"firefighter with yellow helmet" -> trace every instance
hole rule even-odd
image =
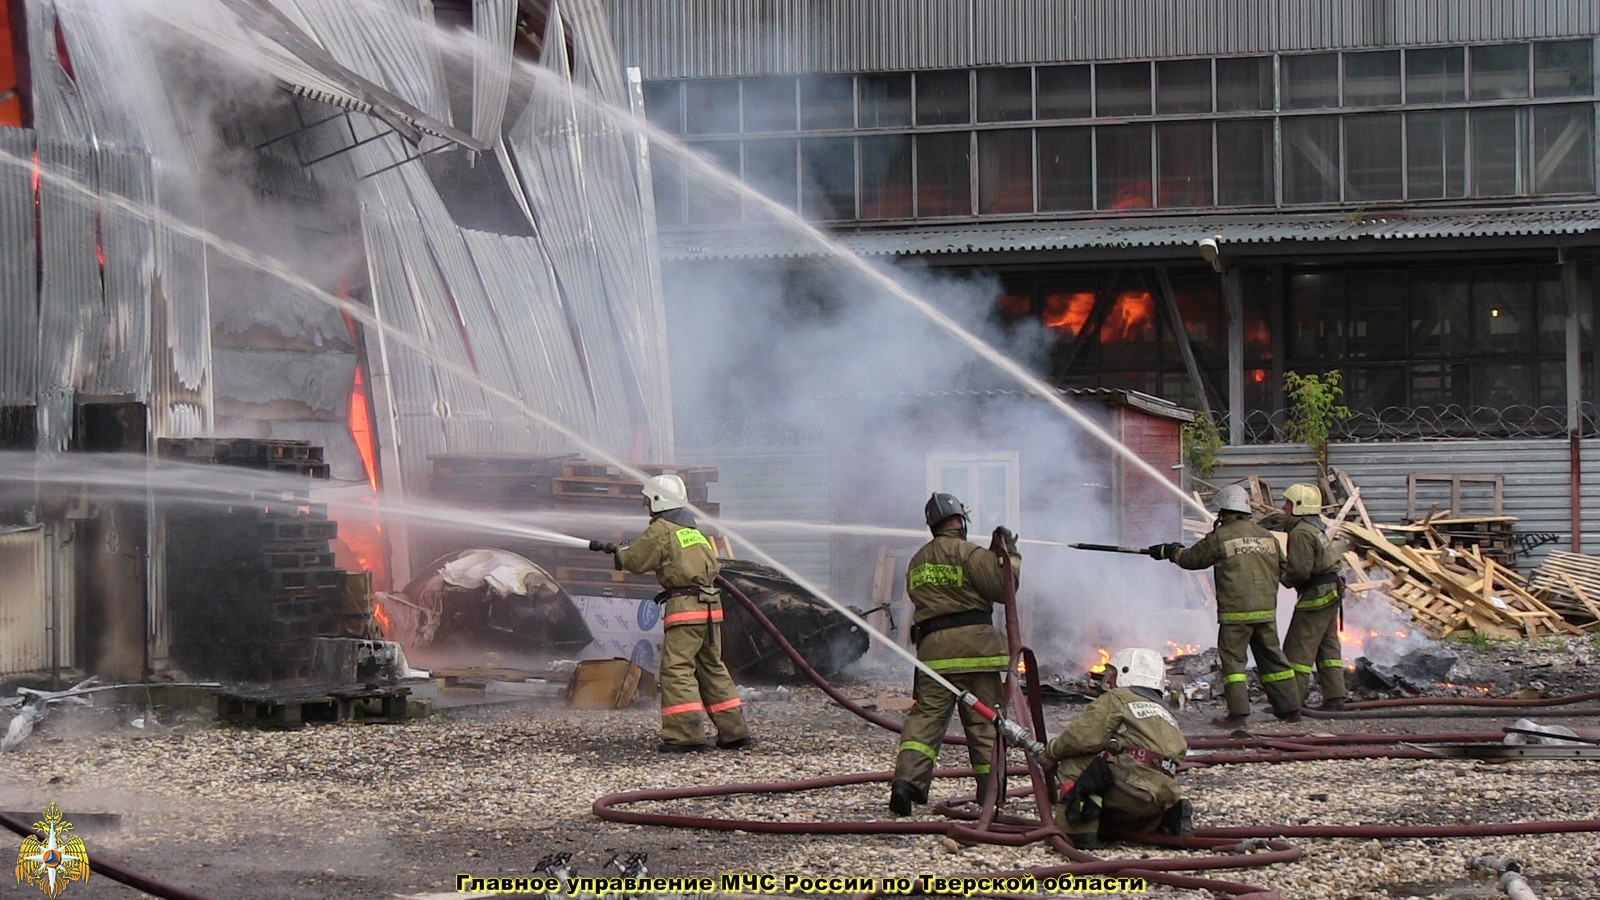
[[[1211,531],[1188,549],[1179,543],[1156,544],[1145,551],[1154,559],[1166,559],[1188,570],[1213,568],[1219,627],[1218,644],[1228,714],[1211,721],[1224,728],[1244,725],[1250,713],[1246,671],[1247,651],[1254,657],[1263,689],[1277,718],[1287,721],[1299,720],[1301,703],[1293,671],[1280,648],[1276,621],[1277,591],[1283,558],[1277,539],[1254,520],[1248,493],[1242,485],[1234,484],[1222,488],[1215,497],[1219,512]]]
[[[1162,655],[1145,647],[1119,650],[1108,659],[1105,680],[1109,689],[1076,717],[1058,737],[1048,743],[1039,761],[1047,770],[1055,766],[1062,788],[1054,819],[1079,850],[1097,847],[1101,828],[1185,835],[1193,834],[1191,802],[1183,798],[1176,776],[1189,746],[1163,696],[1167,673]]]
[[[721,625],[724,615],[719,589],[714,584],[721,567],[710,541],[698,530],[693,513],[689,510],[685,483],[677,475],[665,474],[647,479],[641,491],[651,522],[637,540],[623,546],[591,541],[590,550],[613,553],[615,568],[638,574],[653,571],[663,589],[654,599],[663,605],[664,634],[659,677],[661,700],[661,752],[690,752],[707,749],[701,713],[708,714],[717,732],[717,748],[739,750],[754,744],[744,718],[739,691],[726,667],[721,654]]]
[[[1288,538],[1281,584],[1297,591],[1295,610],[1283,640],[1283,651],[1295,673],[1302,704],[1309,693],[1311,678],[1314,672],[1322,694],[1321,710],[1339,710],[1344,706],[1346,695],[1339,627],[1343,595],[1342,563],[1318,522],[1323,503],[1321,490],[1313,484],[1298,483],[1287,486],[1282,494],[1283,525]]]
[[[907,595],[914,609],[911,635],[919,659],[962,691],[969,691],[991,709],[1000,709],[1003,698],[1001,673],[1010,663],[1005,637],[992,625],[992,606],[1004,603],[1006,594],[1000,553],[1008,555],[1014,576],[1020,566],[1016,535],[1003,527],[996,528],[991,549],[967,541],[968,509],[949,493],[934,493],[925,505],[925,521],[934,537],[916,552],[907,565]],[[909,815],[914,804],[926,804],[939,751],[957,697],[919,669],[914,676],[913,705],[902,724],[889,805],[895,815]],[[991,768],[996,727],[964,703],[958,707],[968,743],[968,754],[981,797]]]

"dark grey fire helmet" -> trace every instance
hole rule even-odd
[[[954,496],[947,493],[937,492],[932,494],[925,507],[925,520],[928,527],[933,528],[946,519],[958,515],[962,517],[964,525],[970,522],[969,510]]]

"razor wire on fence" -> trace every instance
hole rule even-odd
[[[1571,431],[1566,406],[1518,404],[1498,407],[1446,405],[1354,409],[1352,415],[1335,424],[1330,438],[1341,441],[1568,437]],[[1245,442],[1251,444],[1286,443],[1286,411],[1255,410],[1246,414],[1244,424]],[[1576,428],[1579,437],[1591,437],[1600,432],[1600,417],[1593,402],[1584,402],[1579,407]]]

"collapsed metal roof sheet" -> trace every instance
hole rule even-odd
[[[908,227],[832,235],[845,250],[864,256],[902,256],[1090,249],[1191,248],[1200,240],[1213,237],[1221,245],[1472,238],[1551,235],[1588,235],[1600,240],[1600,205],[1517,210],[1424,212],[1400,211],[1382,214],[1231,216],[1075,220],[1050,223],[977,224]],[[662,232],[662,258],[671,260],[811,257],[831,253],[806,235],[774,229],[747,228],[736,232]]]

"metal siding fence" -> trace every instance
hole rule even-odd
[[[39,671],[49,667],[50,605],[46,586],[43,529],[33,529],[0,533],[0,676]]]
[[[1593,36],[1599,20],[1595,4],[1554,0],[1483,0],[1471,3],[1424,0],[981,0],[687,0],[617,0],[609,6],[620,57],[625,65],[640,67],[646,79],[719,77],[808,72],[853,72],[1247,53]]]
[[[35,402],[39,340],[36,277],[37,268],[34,193],[32,182],[32,160],[36,145],[34,131],[0,127],[0,217],[0,321],[5,324],[0,330],[0,406],[30,406]]]
[[[1534,440],[1367,443],[1335,443],[1329,445],[1329,464],[1343,469],[1361,490],[1363,501],[1375,523],[1398,523],[1407,513],[1407,476],[1411,474],[1504,476],[1504,514],[1518,517],[1516,532],[1556,532],[1561,539],[1538,548],[1517,563],[1525,574],[1552,550],[1572,550],[1569,440],[1565,439]],[[1316,468],[1309,451],[1302,445],[1282,444],[1225,448],[1211,482],[1221,485],[1254,474],[1268,483],[1276,494],[1291,482],[1315,480]],[[1581,551],[1600,556],[1600,438],[1579,441]],[[1487,489],[1474,486],[1464,489],[1462,516],[1491,514]],[[1419,512],[1424,512],[1445,490],[1443,486],[1419,488]]]

